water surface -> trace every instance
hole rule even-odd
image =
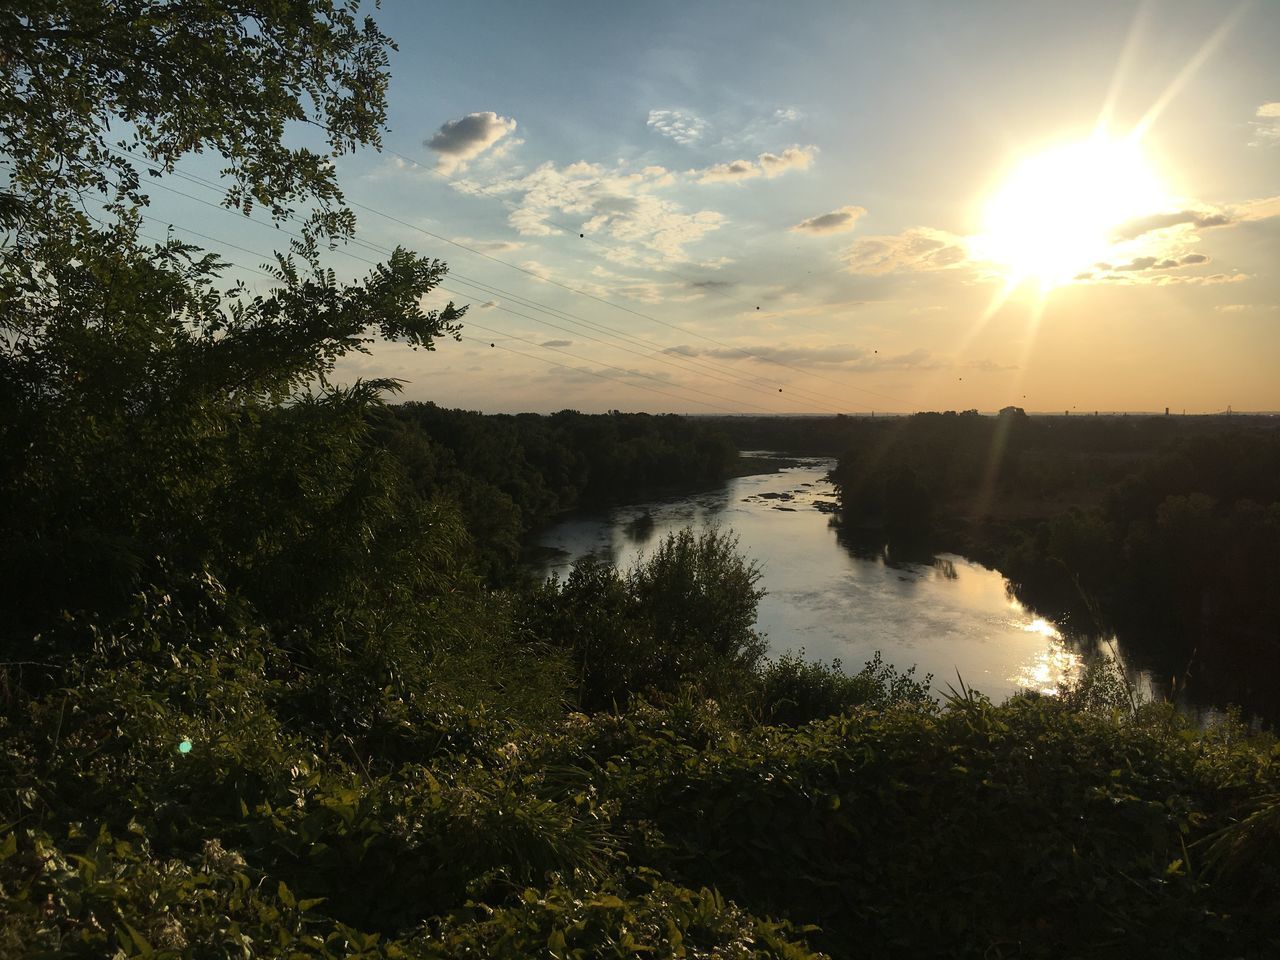
[[[848,670],[857,670],[877,651],[900,670],[916,665],[920,674],[933,673],[935,689],[958,686],[957,677],[998,701],[1022,688],[1053,692],[1060,681],[1074,678],[1082,667],[1082,656],[1055,624],[1028,610],[1010,595],[1001,573],[951,553],[924,561],[898,561],[887,554],[859,555],[842,544],[832,521],[836,494],[824,477],[835,463],[824,459],[805,459],[783,472],[737,478],[718,490],[674,499],[621,507],[563,520],[537,537],[538,571],[565,576],[579,558],[590,555],[627,567],[673,530],[714,525],[738,534],[740,550],[759,563],[766,595],[760,602],[758,623],[773,654],[802,651],[808,659],[840,659]]]

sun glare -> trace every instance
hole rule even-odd
[[[1169,195],[1135,138],[1114,139],[1104,134],[1096,134],[1088,139],[1059,145],[1024,159],[1011,173],[985,207],[982,233],[972,241],[976,254],[1001,266],[1013,284],[1034,278],[1043,290],[1066,282],[1108,256],[1114,245],[1113,231],[1123,223],[1165,208]]]

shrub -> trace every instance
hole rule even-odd
[[[860,707],[880,709],[898,705],[929,707],[935,704],[929,692],[930,676],[917,681],[914,666],[903,673],[884,663],[878,650],[859,673],[851,675],[845,673],[838,659],[828,664],[806,660],[802,650],[799,655],[786,654],[765,664],[760,671],[756,687],[749,701],[749,707],[762,723],[797,725],[851,711]]]
[[[763,656],[764,640],[755,630],[759,570],[737,552],[737,539],[711,529],[697,535],[688,529],[669,535],[650,557],[638,561],[624,576],[611,566],[592,559],[579,563],[563,583],[553,578],[529,596],[525,628],[571,655],[579,706],[588,710],[622,708],[634,693],[669,694],[692,682],[708,693],[727,694],[743,689]]]

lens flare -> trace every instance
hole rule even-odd
[[[974,252],[1001,267],[1013,283],[1036,278],[1044,290],[1065,283],[1110,256],[1115,244],[1115,229],[1130,221],[1166,209],[1171,200],[1161,178],[1148,160],[1136,138],[1115,139],[1101,132],[1087,139],[1058,145],[1024,159],[1011,173],[985,207],[982,233],[973,240]]]

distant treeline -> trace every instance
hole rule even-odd
[[[665,493],[712,487],[726,480],[738,453],[724,433],[711,425],[673,415],[611,413],[591,416],[567,409],[554,414],[491,415],[411,401],[378,411],[374,435],[400,460],[419,495],[444,495],[457,502],[490,578],[501,579],[515,567],[523,539],[555,515],[574,508],[625,503]]]

